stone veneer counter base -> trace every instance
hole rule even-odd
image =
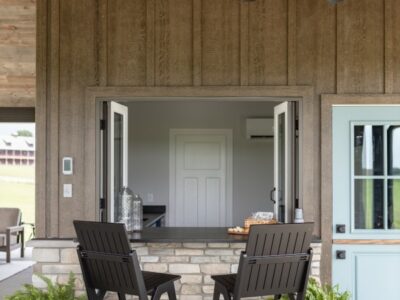
[[[214,284],[211,275],[216,274],[233,273],[237,271],[240,253],[245,249],[247,236],[233,236],[226,233],[226,228],[163,228],[147,228],[139,235],[129,234],[132,247],[137,252],[142,269],[146,271],[163,272],[168,272],[182,275],[181,281],[176,282],[176,288],[179,299],[188,300],[212,299]],[[34,247],[33,252],[33,258],[37,263],[34,267],[34,272],[43,274],[58,282],[66,282],[70,270],[77,275],[77,287],[80,293],[84,293],[81,272],[76,252],[76,244],[72,239],[68,240],[45,239],[41,240],[37,239],[29,242],[30,246]],[[311,245],[314,251],[312,266],[312,276],[318,278],[320,273],[321,243],[315,240]],[[34,276],[33,281],[35,285],[43,287],[43,283]],[[106,299],[117,299],[113,294]]]

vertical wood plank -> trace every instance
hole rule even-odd
[[[37,30],[36,35],[37,44],[36,61],[37,70],[36,73],[37,82],[36,91],[36,106],[35,113],[36,135],[36,155],[35,188],[35,216],[36,234],[38,238],[42,238],[46,237],[46,222],[48,213],[46,203],[46,193],[47,179],[46,175],[47,165],[46,157],[47,149],[46,140],[47,134],[46,130],[47,102],[47,60],[48,50],[47,45],[48,23],[48,17],[47,13],[48,4],[47,0],[37,2],[36,25]]]
[[[147,63],[146,46],[146,2],[152,1],[138,0],[132,1],[116,0],[108,1],[107,41],[108,45],[107,52],[107,77],[108,85],[119,86],[146,86],[146,67]]]
[[[201,41],[202,33],[202,0],[193,0],[192,3],[193,11],[192,16],[193,14],[193,32],[192,36],[193,42],[193,85],[198,86],[202,85],[202,39]]]
[[[85,201],[81,201],[85,197],[84,175],[85,141],[84,130],[85,110],[82,106],[82,102],[85,97],[85,87],[96,85],[96,71],[97,67],[96,54],[96,27],[98,23],[96,12],[98,4],[96,0],[85,1],[75,0],[69,0],[60,2],[60,47],[59,56],[60,66],[59,129],[60,159],[65,156],[70,156],[74,158],[74,176],[60,176],[60,186],[65,183],[71,183],[73,187],[73,198],[63,198],[60,188],[59,199],[59,217],[59,237],[74,236],[72,221],[76,219],[85,218]]]
[[[338,34],[338,51],[337,55],[338,63],[338,93],[384,93],[384,1],[362,0],[357,1],[346,1],[337,7],[338,11],[338,22],[337,26]]]
[[[249,38],[248,42],[249,46],[249,85],[287,85],[288,63],[288,1],[276,0],[262,0],[249,3]]]
[[[327,93],[335,93],[336,89],[336,9],[338,6],[331,5],[327,1],[297,0],[297,14],[296,43],[297,47],[296,56],[296,62],[297,84],[314,86],[316,90],[316,94]]]
[[[146,55],[146,86],[155,86],[155,0],[147,0],[146,3],[146,51],[145,49]]]
[[[245,86],[249,85],[249,9],[250,1],[241,1],[240,4],[240,85]]]
[[[96,18],[97,20],[97,24],[96,28],[97,30],[96,35],[97,67],[96,77],[97,85],[102,86],[107,86],[107,39],[108,31],[107,33],[108,9],[108,0],[97,0],[97,14]]]
[[[240,81],[240,55],[239,51],[240,47],[239,42],[240,31],[239,26],[239,1],[235,0],[202,0],[202,85],[239,85]]]
[[[48,151],[47,153],[49,166],[47,172],[47,180],[48,184],[47,189],[48,193],[46,198],[48,202],[47,207],[49,208],[48,229],[49,236],[56,237],[59,235],[59,166],[59,111],[60,67],[59,63],[60,45],[59,37],[60,29],[60,0],[50,1],[50,57],[49,82],[50,86],[49,95],[47,99],[48,114],[49,112],[48,120],[47,135],[48,133],[47,146]]]
[[[297,56],[296,57],[297,43],[296,39],[297,19],[296,21],[297,13],[297,0],[288,0],[288,34],[287,32],[288,39],[287,50],[288,54],[287,69],[288,69],[287,82],[288,85],[296,85],[296,80],[297,76],[296,72],[297,66],[296,60]]]
[[[183,0],[160,0],[155,3],[155,71],[155,86],[169,86],[192,85],[193,66],[192,65],[193,59],[192,55],[193,51],[192,39],[193,29],[193,17],[192,19],[193,10],[191,1]]]

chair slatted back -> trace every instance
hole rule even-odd
[[[240,260],[235,293],[241,297],[249,297],[282,294],[298,292],[302,291],[308,279],[308,274],[311,262],[312,254],[309,249],[312,238],[313,223],[305,223],[301,224],[252,225],[250,231],[245,254],[243,252]]]
[[[135,251],[131,250],[124,224],[81,221],[74,221],[74,225],[76,232],[79,244],[77,251],[80,262],[85,283],[90,289],[119,292],[130,294],[145,296],[146,294],[143,278],[137,256]]]

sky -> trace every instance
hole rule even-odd
[[[0,136],[5,136],[10,135],[14,133],[19,130],[27,130],[31,131],[35,136],[35,124],[33,123],[0,123]]]

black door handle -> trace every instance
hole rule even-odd
[[[276,200],[274,198],[274,193],[276,189],[275,186],[270,192],[270,200],[275,204],[276,204]]]

